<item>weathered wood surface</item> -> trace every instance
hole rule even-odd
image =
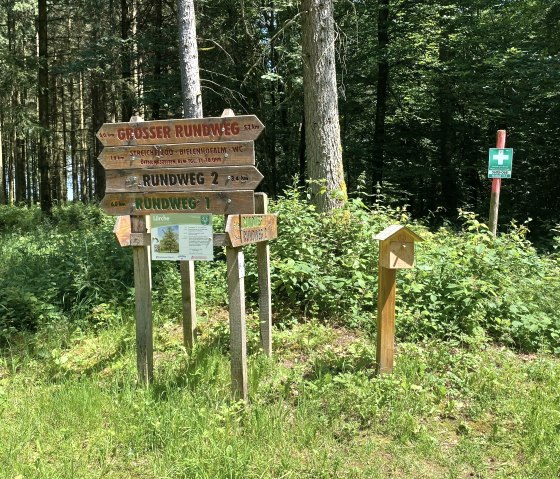
[[[277,238],[277,216],[270,214],[257,214],[251,215],[247,214],[229,216],[226,225],[226,231],[230,236],[232,246],[236,247],[271,240]]]
[[[270,249],[268,241],[258,242],[256,246],[257,260],[257,266],[259,289],[259,312],[260,332],[261,346],[265,354],[270,357],[272,354],[272,311],[271,290],[270,267]],[[266,194],[258,192],[255,196],[255,209],[256,213],[266,215],[268,211],[268,198]]]
[[[417,234],[405,226],[399,225],[391,225],[375,236],[374,239],[380,240],[379,266],[391,269],[409,269],[414,266],[415,256],[415,242],[420,242],[424,240]]]
[[[183,337],[184,345],[187,351],[192,350],[196,339],[197,331],[196,299],[195,280],[195,266],[194,261],[180,261],[180,270],[182,294],[183,328]]]
[[[114,147],[105,147],[99,155],[99,161],[105,169],[142,168],[170,168],[196,166],[231,166],[254,165],[255,161],[254,144],[251,140],[242,142],[200,143],[159,145],[149,145]]]
[[[123,146],[146,145],[190,143],[199,143],[233,141],[243,141],[254,140],[263,132],[264,126],[255,115],[244,115],[242,116],[160,120],[135,123],[131,122],[123,123],[105,123],[99,130],[96,136],[104,146]]]
[[[99,205],[108,215],[148,215],[158,213],[202,213],[227,214],[254,213],[254,195],[253,191],[234,191],[230,192],[198,192],[186,193],[166,192],[154,193],[107,193]]]
[[[147,170],[139,169],[106,170],[106,193],[131,192],[156,192],[221,191],[255,190],[264,177],[255,167],[249,166],[215,167],[211,168],[205,167],[199,167],[180,169],[173,169],[163,168]]]
[[[227,273],[229,308],[231,372],[232,386],[232,394],[234,398],[247,401],[248,397],[247,368],[247,350],[246,327],[245,298],[244,275],[244,258],[242,249],[238,248],[226,247]]]
[[[145,246],[133,246],[133,253],[135,296],[136,345],[138,380],[143,384],[148,384],[152,381],[153,375],[153,344],[152,321],[151,275],[149,247]],[[147,234],[145,218],[140,216],[131,216],[131,230],[132,234]]]
[[[390,269],[379,266],[378,293],[377,341],[376,356],[377,370],[378,374],[391,373],[393,369],[395,332],[395,311],[396,289],[396,269]]]
[[[126,247],[130,246],[131,228],[131,223],[130,216],[118,216],[113,231],[121,247]]]

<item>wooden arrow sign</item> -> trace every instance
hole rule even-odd
[[[244,115],[244,116],[185,119],[178,119],[151,121],[134,123],[105,123],[99,130],[96,136],[104,146],[126,146],[216,142],[221,142],[255,140],[265,127],[255,115]]]
[[[166,192],[155,193],[107,193],[99,205],[108,215],[148,215],[158,213],[193,213],[236,214],[254,212],[254,191],[233,191],[231,192],[203,192],[181,193]]]
[[[180,169],[152,169],[146,170],[140,169],[106,170],[106,192],[110,193],[121,192],[157,192],[220,191],[255,190],[264,177],[254,166],[240,166],[238,167],[198,168]]]
[[[242,214],[229,216],[227,222],[225,231],[229,234],[230,240],[233,247],[237,247],[249,244],[275,239],[277,236],[277,215],[269,214]]]
[[[166,145],[149,145],[118,147],[108,147],[103,149],[99,157],[100,162],[106,170],[111,169],[136,168],[168,168],[197,166],[231,166],[254,165],[255,161],[254,144],[251,140],[244,142],[200,143]]]

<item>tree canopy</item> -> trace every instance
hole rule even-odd
[[[560,196],[560,164],[556,159],[555,139],[560,130],[560,2],[556,0],[447,0],[439,2],[400,0],[334,2],[338,99],[345,180],[350,194],[359,189],[373,195],[370,200],[409,205],[413,215],[454,218],[459,207],[487,215],[490,182],[486,177],[487,148],[494,146],[496,130],[507,129],[507,146],[514,148],[513,178],[505,183],[502,194],[501,221],[532,219],[535,231],[546,231],[559,222]],[[39,7],[43,1],[4,0],[0,1],[0,185],[0,203],[39,202],[41,189],[48,188],[54,205],[68,201],[90,201],[103,196],[103,174],[96,159],[100,148],[94,135],[102,122],[127,120],[133,111],[148,120],[183,116],[182,109],[176,3],[159,0],[83,1],[54,0],[46,3],[46,55],[38,45]],[[255,113],[267,127],[257,143],[257,165],[265,177],[262,189],[275,197],[289,185],[306,180],[303,104],[302,11],[299,1],[199,0],[195,2],[203,106],[206,115],[218,115],[228,106],[238,113]],[[47,149],[48,183],[39,181],[45,165],[40,162],[42,148]],[[46,69],[47,79],[37,74]]]

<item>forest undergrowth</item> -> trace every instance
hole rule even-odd
[[[560,473],[560,315],[557,306],[560,295],[560,260],[557,252],[539,253],[527,239],[525,226],[513,223],[495,239],[478,217],[462,210],[456,223],[433,230],[409,217],[405,208],[367,207],[358,197],[345,209],[328,216],[319,216],[298,190],[290,190],[270,208],[279,215],[279,238],[271,244],[274,315],[274,357],[268,360],[259,350],[255,254],[246,247],[250,400],[248,405],[230,400],[229,383],[227,300],[224,253],[215,249],[215,262],[197,264],[197,293],[200,333],[195,349],[188,354],[182,346],[180,324],[180,281],[176,263],[153,262],[154,293],[155,381],[148,389],[136,384],[131,251],[117,245],[112,233],[114,219],[104,215],[94,206],[74,205],[55,209],[53,218],[45,220],[36,209],[0,207],[0,478],[55,477],[170,477],[201,478],[230,477],[346,477],[528,477],[557,478]],[[417,267],[397,274],[397,355],[394,375],[375,376],[375,324],[378,246],[373,236],[392,223],[406,224],[425,240],[416,247]],[[216,217],[215,229],[224,227]]]

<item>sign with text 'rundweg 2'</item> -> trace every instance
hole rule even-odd
[[[196,260],[213,261],[213,242],[212,215],[206,214],[156,214],[151,216],[152,227],[151,232],[152,260],[162,260],[179,261]]]
[[[509,148],[489,148],[488,178],[511,178],[512,169],[513,149]]]
[[[169,213],[226,214],[254,213],[254,191],[264,177],[255,167],[253,140],[259,136],[265,126],[253,115],[211,118],[181,119],[104,124],[96,135],[105,147],[98,159],[106,171],[106,194],[100,205],[106,213],[116,215],[144,215]]]

